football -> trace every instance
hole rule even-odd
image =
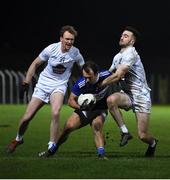
[[[96,99],[94,95],[89,93],[85,94],[81,94],[78,98],[78,101],[77,101],[80,106],[87,106],[93,104],[93,106],[96,102]]]

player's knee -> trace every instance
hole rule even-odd
[[[102,123],[100,122],[95,122],[95,120],[92,124],[93,129],[96,131],[100,131],[102,128]]]
[[[60,114],[59,110],[54,110],[52,113],[53,119],[58,119],[59,117],[59,112]]]
[[[24,122],[28,122],[32,119],[33,115],[32,113],[25,113],[23,117],[22,118],[23,123]]]
[[[67,131],[72,131],[75,127],[74,123],[70,122],[67,122],[65,125],[64,129]]]
[[[117,100],[117,96],[116,95],[112,95],[107,98],[107,103],[108,107],[113,106],[116,104]]]

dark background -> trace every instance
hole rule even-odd
[[[59,41],[59,31],[61,26],[69,24],[74,26],[78,31],[78,36],[76,39],[75,44],[80,50],[83,56],[87,59],[92,59],[100,65],[104,67],[109,68],[111,64],[113,56],[117,53],[119,49],[118,42],[123,28],[127,25],[133,26],[139,30],[142,35],[139,42],[135,45],[141,57],[147,73],[169,73],[170,43],[170,1],[155,1],[145,0],[141,1],[135,0],[122,1],[110,0],[82,0],[62,1],[57,0],[39,1],[35,0],[23,1],[17,0],[15,1],[6,1],[1,5],[0,18],[1,25],[0,32],[0,69],[6,69],[26,70],[30,64],[43,48],[50,44]]]

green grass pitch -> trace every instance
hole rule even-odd
[[[104,130],[106,137],[106,154],[109,159],[108,161],[102,160],[98,160],[96,154],[96,150],[94,145],[92,132],[90,126],[87,126],[72,133],[67,142],[61,146],[58,152],[53,157],[45,159],[39,158],[36,153],[47,149],[47,145],[49,138],[50,110],[50,106],[48,105],[44,106],[37,114],[32,121],[24,137],[24,144],[17,148],[17,150],[12,154],[6,154],[6,147],[11,140],[15,137],[19,119],[25,111],[26,105],[0,105],[0,179],[37,179],[65,179],[63,178],[79,179],[83,178],[88,179],[90,178],[95,179],[128,179],[148,179],[152,178],[157,179],[166,179],[170,178],[170,173],[169,169],[170,165],[170,106],[153,106],[150,123],[150,131],[159,141],[156,152],[156,156],[153,158],[145,158],[144,155],[147,145],[143,143],[137,138],[137,134],[135,118],[132,111],[126,112],[122,111],[126,120],[126,123],[134,138],[124,147],[119,147],[119,143],[120,135],[119,130],[115,123],[109,114],[104,126]],[[62,108],[60,120],[60,128],[62,129],[64,123],[73,110],[66,105]]]

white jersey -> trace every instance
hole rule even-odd
[[[47,92],[52,92],[57,86],[62,85],[67,83],[71,74],[71,71],[74,63],[76,63],[80,66],[82,66],[84,64],[84,60],[82,56],[77,48],[73,46],[71,48],[68,52],[63,53],[61,50],[61,42],[59,42],[50,45],[43,50],[39,55],[40,59],[43,61],[48,61],[47,64],[47,65],[44,70],[40,73],[40,76],[38,82],[36,86],[41,89],[42,89]]]
[[[143,65],[141,61],[140,57],[134,47],[127,47],[123,52],[119,52],[113,59],[113,61],[111,67],[110,66],[110,71],[113,71],[117,69],[120,64],[125,64],[129,66],[129,70],[125,75],[124,80],[120,81],[119,83],[124,92],[128,95],[131,101],[133,111],[138,112],[143,112],[150,113],[151,103],[150,93],[151,89],[148,86],[146,79],[146,77]]]
[[[125,64],[129,66],[129,70],[127,74],[125,76],[125,81],[126,85],[124,91],[140,91],[142,87],[143,88],[147,88],[145,89],[149,90],[151,89],[148,86],[146,79],[146,77],[143,65],[141,61],[140,57],[134,47],[127,47],[123,52],[119,52],[113,59],[112,66],[111,64],[110,71],[115,71],[120,64]]]

